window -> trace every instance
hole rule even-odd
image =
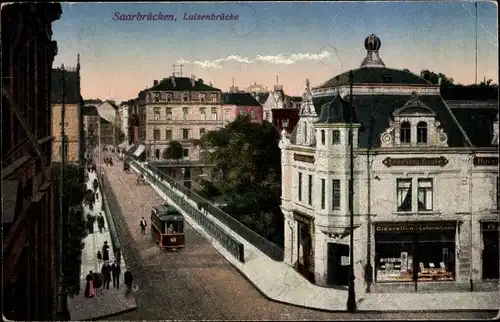
[[[161,140],[160,135],[160,131],[159,129],[155,129],[154,132],[154,141],[158,141]]]
[[[189,155],[189,149],[183,149],[183,157],[188,157]]]
[[[185,139],[189,139],[189,129],[183,129],[182,132],[183,133],[182,138]]]
[[[340,131],[338,130],[333,130],[332,135],[332,143],[333,145],[337,145],[340,144]]]
[[[204,102],[205,100],[205,98],[206,94],[204,93],[200,93],[199,96],[201,102]]]
[[[433,198],[433,184],[432,179],[418,179],[418,190],[417,194],[418,198],[418,210],[421,211],[430,211],[432,210]]]
[[[411,211],[412,196],[412,192],[411,179],[397,179],[397,211]]]
[[[210,96],[212,97],[212,102],[217,102],[217,99],[218,97],[216,93],[214,93]]]
[[[427,143],[427,135],[428,137],[427,124],[424,122],[419,122],[417,125],[417,143]]]
[[[172,94],[173,93],[167,93],[167,102],[171,102],[173,97]]]
[[[325,145],[325,131],[323,130],[321,130],[321,144],[324,145]]]
[[[172,109],[170,108],[166,108],[167,121],[168,120],[172,120]]]
[[[188,118],[188,109],[187,107],[183,107],[182,112],[183,110],[183,120],[187,120]]]
[[[312,205],[312,192],[313,184],[312,175],[308,175],[308,204],[311,205]]]
[[[321,209],[325,209],[325,198],[326,188],[325,179],[321,179]]]
[[[298,201],[302,201],[302,173],[299,172],[298,175]]]
[[[271,113],[267,112],[265,114],[265,119],[268,121],[270,121],[270,114]]]
[[[158,121],[160,118],[160,113],[158,112],[154,112],[154,120]]]
[[[212,108],[211,111],[212,120],[215,121],[217,120],[217,110],[216,108]]]
[[[341,193],[340,180],[336,179],[332,180],[332,209],[335,210],[340,210]]]
[[[288,129],[289,123],[289,119],[284,119],[282,122],[282,124],[283,128]]]
[[[205,128],[200,128],[200,139],[206,132]]]
[[[172,131],[171,129],[167,129],[166,132],[166,140],[172,140]]]
[[[400,128],[400,142],[403,143],[410,143],[411,141],[411,126],[409,122],[402,122]]]
[[[206,120],[206,109],[204,108],[200,108],[200,112],[201,118],[202,120]]]
[[[307,142],[307,123],[304,123],[304,142]]]
[[[183,102],[187,102],[188,100],[188,93],[183,93]]]

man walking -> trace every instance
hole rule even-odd
[[[116,261],[112,264],[111,269],[112,271],[113,287],[119,289],[120,268],[120,265]]]
[[[145,219],[144,218],[143,216],[140,222],[140,226],[142,234],[145,235],[147,223]]]
[[[109,262],[105,262],[101,270],[101,272],[103,276],[104,281],[103,288],[105,287],[108,291],[109,290],[109,286],[111,279],[111,268],[108,263]]]

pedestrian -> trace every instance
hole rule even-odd
[[[108,241],[105,241],[103,247],[102,246],[103,261],[108,261],[109,259],[109,246],[107,242]]]
[[[98,250],[97,255],[98,263],[101,263],[102,259],[102,254],[100,250]]]
[[[95,292],[93,282],[93,273],[91,270],[88,275],[87,273],[86,280],[86,284],[85,288],[84,297],[89,298],[91,298],[95,296]]]
[[[145,235],[147,223],[145,219],[144,218],[143,216],[140,222],[140,226],[142,234]]]
[[[103,275],[100,273],[93,273],[93,281],[97,296],[98,295],[102,295],[103,293]]]
[[[95,217],[90,214],[87,217],[87,223],[88,227],[87,225],[89,232],[89,234],[92,234],[93,232]]]
[[[124,274],[124,281],[127,288],[126,293],[126,295],[128,295],[130,294],[132,290],[133,276],[131,272],[130,271],[126,271]]]
[[[105,220],[103,215],[101,211],[99,215],[99,220],[103,230],[105,230]]]
[[[111,268],[108,263],[109,262],[105,262],[102,267],[101,272],[101,273],[103,276],[103,287],[109,290],[109,286],[111,279]]]
[[[99,232],[102,233],[102,231],[104,227],[104,219],[102,215],[103,214],[99,214],[97,218]]]
[[[115,261],[112,265],[111,267],[112,271],[113,287],[119,289],[120,268],[120,264]]]

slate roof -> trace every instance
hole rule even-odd
[[[98,116],[98,114],[96,106],[92,105],[84,105],[81,110],[83,115],[90,116]]]
[[[466,132],[475,147],[494,147],[491,143],[493,139],[493,123],[499,110],[495,108],[457,108],[452,110],[452,111],[458,121]]]
[[[79,88],[78,72],[76,71],[65,70],[64,72],[65,76],[65,83],[64,81],[66,99],[65,100],[65,104],[76,104],[83,103],[83,99],[80,95]],[[61,78],[64,71],[60,69],[52,69],[51,77],[52,77],[51,84],[52,82],[51,91],[51,104],[62,104],[62,87],[63,83]]]
[[[498,100],[499,96],[499,89],[494,87],[487,87],[457,86],[449,87],[441,88],[441,96],[446,100],[464,100],[481,101]]]
[[[389,127],[393,112],[397,109],[402,107],[411,97],[411,95],[353,95],[353,104],[358,122],[361,123],[359,142],[359,147],[363,148],[374,147],[380,147],[380,135]],[[454,120],[452,112],[448,109],[440,95],[424,95],[417,97],[436,113],[436,118],[441,123],[441,127],[448,136],[448,145],[451,147],[462,147],[467,146],[465,138],[460,130],[459,124]],[[317,115],[321,114],[320,108],[326,103],[332,100],[332,98],[314,98],[314,103]],[[348,97],[343,99],[348,102]]]
[[[314,123],[330,123],[328,124],[336,123],[349,123],[351,114],[351,111],[354,111],[353,118],[353,123],[357,123],[356,113],[351,107],[349,103],[341,98],[341,96],[337,94],[337,96],[331,101],[324,104],[321,109],[321,113],[319,119]]]
[[[352,70],[354,78],[353,83],[356,84],[386,84],[390,83],[394,84],[423,85],[432,85],[431,83],[417,75],[407,71],[388,68],[372,67],[365,67]],[[340,86],[349,84],[349,71],[348,71],[329,80],[316,88],[323,88]],[[393,78],[389,82],[388,78]]]
[[[213,92],[217,91],[221,91],[220,89],[207,85],[203,83],[203,80],[199,79],[195,80],[194,87],[191,82],[191,78],[187,77],[175,77],[175,88],[171,78],[171,77],[162,79],[157,85],[156,85],[148,89],[153,91],[158,90],[181,91],[213,91]]]
[[[246,106],[261,106],[261,103],[254,98],[251,93],[237,93],[231,92],[233,93],[224,93],[222,94],[222,98],[223,104],[227,105]]]

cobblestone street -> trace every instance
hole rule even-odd
[[[126,261],[129,268],[134,274],[139,290],[134,294],[139,305],[136,311],[116,316],[115,320],[197,319],[229,320],[256,319],[291,320],[374,319],[423,318],[422,313],[366,313],[356,314],[323,312],[274,302],[266,299],[228,262],[201,236],[193,228],[186,224],[186,248],[178,252],[161,251],[152,241],[148,230],[145,236],[140,233],[139,222],[143,215],[149,222],[151,206],[165,202],[148,185],[136,185],[136,176],[135,172],[123,173],[121,161],[110,167],[104,167],[106,180],[104,189],[112,211],[115,215],[115,221]],[[424,318],[434,319],[459,318],[490,318],[496,315],[491,312],[468,313],[426,313]]]

